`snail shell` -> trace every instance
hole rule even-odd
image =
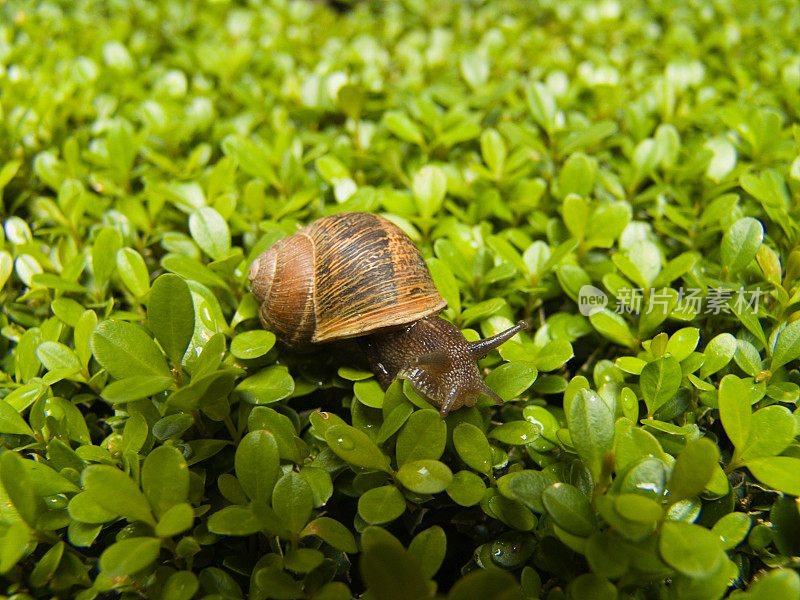
[[[273,332],[289,346],[300,347],[309,344],[354,337],[398,327],[440,313],[447,305],[436,289],[422,255],[405,233],[390,221],[378,215],[357,212],[336,214],[313,222],[293,235],[277,242],[254,261],[250,269],[251,291],[259,303],[259,317],[264,327]]]

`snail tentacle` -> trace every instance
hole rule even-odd
[[[514,326],[489,338],[469,343],[470,347],[470,352],[475,359],[481,359],[487,356],[490,351],[500,346],[506,341],[521,331],[529,329],[530,325],[528,321],[523,320],[519,322]]]

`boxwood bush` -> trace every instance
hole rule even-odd
[[[0,188],[3,229],[0,254],[0,592],[14,598],[397,599],[800,599],[800,449],[796,406],[800,393],[800,125],[800,5],[790,0],[709,1],[601,0],[400,1],[329,4],[306,1],[8,0],[0,4]],[[479,363],[489,384],[506,402],[456,410],[445,419],[400,381],[384,391],[356,357],[324,345],[312,354],[292,354],[260,327],[247,280],[248,265],[263,249],[317,217],[344,210],[377,211],[401,225],[422,251],[448,307],[443,314],[475,340],[525,318],[534,326]]]

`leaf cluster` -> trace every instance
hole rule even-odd
[[[692,599],[800,597],[800,412],[800,126],[800,59],[795,51],[800,8],[791,0],[730,3],[554,0],[355,2],[343,11],[312,1],[192,2],[11,0],[0,5],[0,593],[16,598],[291,599]],[[478,363],[489,385],[506,403],[496,408],[487,397],[444,418],[401,380],[384,389],[345,348],[323,346],[311,355],[291,353],[260,327],[246,272],[259,252],[317,217],[348,210],[380,212],[397,223],[416,241],[448,306],[443,314],[471,339],[491,335],[524,317],[535,325]],[[603,295],[606,304],[582,311],[587,288]]]

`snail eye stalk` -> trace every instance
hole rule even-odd
[[[490,351],[500,346],[506,341],[521,331],[526,330],[530,328],[530,323],[524,320],[519,322],[514,326],[489,338],[470,343],[470,352],[476,360],[486,357]]]

